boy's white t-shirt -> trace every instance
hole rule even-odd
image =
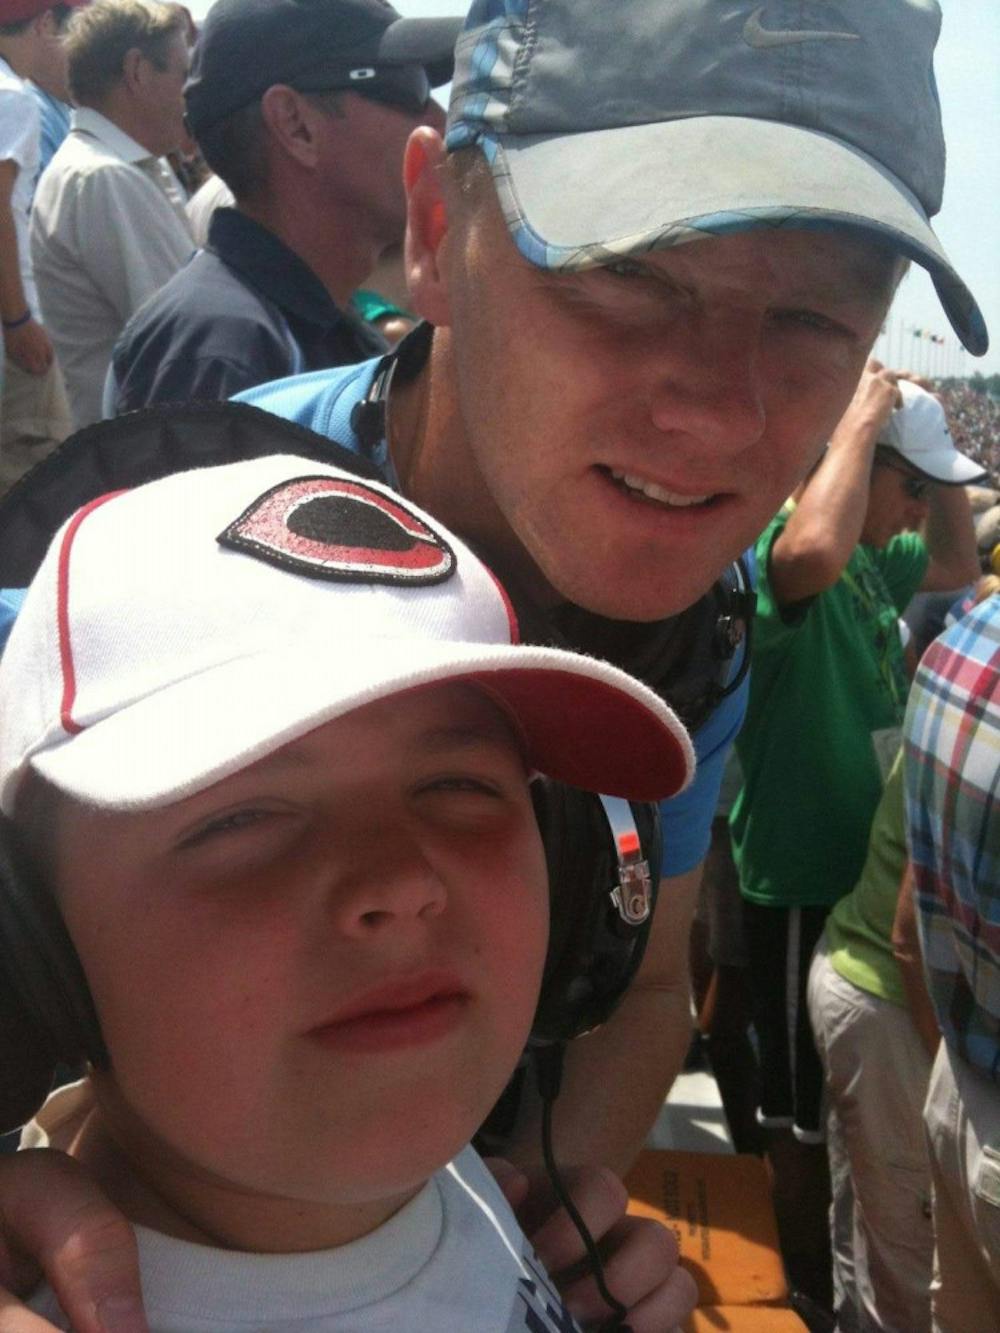
[[[476,1152],[470,1147],[432,1177],[415,1198],[372,1234],[334,1250],[292,1255],[251,1254],[212,1248],[174,1239],[143,1227],[136,1227],[145,1307],[152,1333],[426,1333],[580,1333],[534,1254],[500,1190]],[[30,1308],[62,1329],[70,1328],[50,1287],[44,1285],[30,1299]]]

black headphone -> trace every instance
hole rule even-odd
[[[107,1064],[107,1053],[84,972],[57,905],[25,849],[17,828],[7,819],[0,816],[0,1132],[8,1132],[29,1120],[45,1099],[60,1065],[76,1070],[86,1061],[101,1067]]]
[[[660,873],[659,827],[656,806],[607,798],[539,778],[531,789],[548,864],[552,907],[550,944],[531,1041],[543,1045],[565,1042],[605,1021],[629,987],[645,951]],[[88,427],[69,439],[0,500],[0,586],[17,586],[31,580],[54,532],[82,504],[109,490],[138,485],[182,469],[286,452],[342,466],[363,476],[378,477],[377,469],[329,440],[245,404],[194,404],[170,409],[152,408]],[[0,833],[0,1132],[20,1125],[36,1111],[52,1083],[56,1065],[107,1064],[107,1054],[84,972],[55,903],[10,821],[1,820]]]

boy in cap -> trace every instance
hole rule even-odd
[[[529,1036],[546,958],[549,884],[529,784],[538,771],[586,788],[644,800],[678,792],[692,777],[693,755],[684,727],[654,693],[610,665],[558,650],[520,646],[505,592],[467,547],[387,488],[303,458],[275,456],[176,476],[93,502],[64,524],[34,580],[0,666],[0,796],[7,856],[23,869],[3,884],[4,957],[52,1055],[89,1058],[88,1082],[47,1106],[51,1133],[62,1115],[76,1126],[72,1149],[137,1226],[145,1295],[152,1329],[283,1329],[566,1330],[575,1326],[468,1142],[505,1085]],[[54,1018],[50,967],[70,979],[79,959],[83,974]],[[6,1123],[35,1107],[6,1083]],[[38,1311],[59,1318],[51,1291],[36,1296]]]

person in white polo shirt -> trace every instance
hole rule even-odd
[[[183,130],[182,90],[188,63],[186,14],[178,4],[147,5],[138,0],[99,0],[74,16],[67,37],[70,88],[77,106],[71,131],[38,182],[31,222],[31,244],[42,309],[64,372],[75,428],[100,419],[104,382],[114,343],[131,314],[182,266],[194,248],[186,218],[182,188],[161,156],[177,145]]]

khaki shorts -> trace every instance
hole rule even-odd
[[[2,399],[0,406],[0,494],[5,493],[19,478],[57,446],[73,430],[70,410],[62,376],[57,364],[53,363],[42,376],[29,375],[8,359],[5,366]]]

